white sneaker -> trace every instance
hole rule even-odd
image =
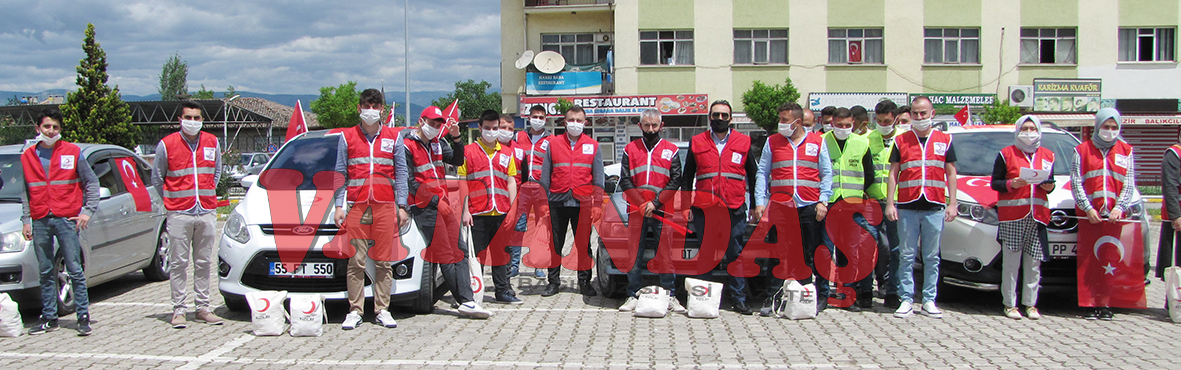
[[[933,301],[929,301],[923,303],[921,307],[921,313],[930,317],[935,318],[942,318],[943,316],[942,311],[938,309]]]
[[[895,311],[894,316],[898,318],[906,318],[910,316],[913,312],[912,302],[902,301],[898,309]]]
[[[1019,320],[1023,318],[1018,308],[1016,307],[1004,307],[1004,315],[1008,318],[1012,319]]]
[[[674,313],[684,313],[687,311],[685,307],[683,307],[675,297],[670,297],[669,310]]]
[[[619,307],[619,311],[624,312],[630,312],[634,310],[638,302],[637,298],[633,297],[628,297],[623,304]]]
[[[477,305],[473,302],[466,302],[461,305],[458,309],[460,313],[470,318],[477,319],[486,319],[491,316],[491,312]]]
[[[388,310],[379,310],[377,314],[375,319],[376,323],[387,328],[397,328],[397,323]]]
[[[1034,320],[1038,320],[1042,317],[1036,307],[1027,307],[1026,311],[1026,315],[1029,319]]]
[[[361,312],[356,311],[352,311],[346,315],[346,317],[342,325],[342,330],[352,330],[356,328],[363,320]]]

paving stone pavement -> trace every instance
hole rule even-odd
[[[1011,369],[1016,368],[1178,368],[1169,364],[1181,350],[1181,327],[1169,322],[1163,309],[1164,284],[1154,278],[1148,289],[1149,310],[1117,310],[1114,322],[1085,321],[1070,292],[1043,291],[1041,301],[1042,320],[1011,320],[1001,316],[1000,294],[943,287],[939,303],[946,315],[942,320],[916,315],[906,319],[895,319],[878,298],[872,312],[854,313],[837,309],[825,310],[816,320],[795,321],[740,315],[724,309],[718,319],[704,320],[673,314],[662,319],[637,318],[615,311],[621,300],[577,295],[572,279],[558,296],[539,297],[543,282],[530,276],[512,279],[525,303],[516,307],[487,303],[496,315],[485,321],[463,319],[450,307],[450,296],[436,304],[435,313],[423,316],[394,311],[399,327],[391,330],[374,325],[372,313],[356,331],[338,329],[348,305],[341,303],[328,304],[330,320],[322,337],[253,337],[248,313],[229,312],[215,293],[216,313],[228,319],[222,327],[192,323],[186,330],[171,329],[167,322],[170,311],[167,282],[149,283],[138,273],[91,289],[94,335],[75,337],[73,317],[62,318],[62,330],[44,335],[0,339],[0,369],[177,369],[222,368],[232,369],[505,368],[688,368],[711,369],[849,368]],[[35,318],[38,313],[25,311],[25,318]]]

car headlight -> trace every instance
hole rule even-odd
[[[994,208],[986,208],[979,204],[968,202],[958,202],[957,207],[957,212],[960,217],[991,225],[995,225],[999,224],[999,220],[997,212]]]
[[[21,232],[10,232],[12,233],[7,233],[0,236],[0,253],[11,253],[23,251],[28,242],[23,237]]]
[[[1141,220],[1144,215],[1145,210],[1142,203],[1137,203],[1130,206],[1127,212],[1126,218],[1133,220]]]
[[[243,216],[236,212],[232,212],[224,227],[224,234],[231,239],[239,243],[245,244],[251,239]]]

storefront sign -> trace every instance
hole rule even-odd
[[[877,103],[884,100],[890,100],[899,105],[906,105],[908,96],[906,93],[810,93],[808,97],[809,99],[809,109],[815,111],[819,111],[828,106],[851,108],[851,107],[859,105],[867,109],[867,111],[873,112]]]
[[[585,94],[597,94],[602,93],[602,72],[563,72],[554,74],[526,73],[526,93],[530,95],[562,95]]]
[[[707,94],[683,94],[681,95],[648,95],[626,96],[587,96],[561,97],[583,108],[589,116],[639,116],[643,110],[650,108],[658,109],[664,115],[703,115],[709,112],[709,103]],[[559,97],[553,96],[521,96],[520,101],[520,112],[528,112],[530,107],[534,105],[543,105],[550,116],[557,116],[556,104]]]
[[[1033,88],[1034,111],[1041,112],[1097,112],[1101,106],[1101,80],[1097,79],[1034,79]]]
[[[996,98],[996,94],[910,94],[910,101],[919,96],[925,96],[930,99],[933,105],[936,110],[945,109],[959,109],[966,105],[971,106],[980,107],[993,104]]]
[[[1181,125],[1181,116],[1121,116],[1122,124],[1126,125],[1130,124],[1134,125],[1141,124],[1174,125]]]

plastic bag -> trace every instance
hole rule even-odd
[[[685,287],[688,291],[687,308],[687,315],[692,318],[716,318],[719,316],[722,294],[723,284],[709,281],[690,278],[685,278]]]
[[[322,295],[318,294],[297,294],[291,296],[289,304],[290,310],[290,333],[292,337],[311,336],[317,337],[322,335],[323,331],[323,325],[327,319],[327,315],[323,305],[324,299]]]
[[[17,337],[23,334],[24,323],[19,311],[19,306],[17,302],[11,299],[8,293],[0,294],[0,337]]]
[[[254,327],[253,333],[257,336],[278,336],[283,334],[287,328],[286,320],[287,316],[287,312],[283,307],[284,300],[286,299],[287,291],[257,291],[247,293],[246,298],[250,306],[252,322]]]

